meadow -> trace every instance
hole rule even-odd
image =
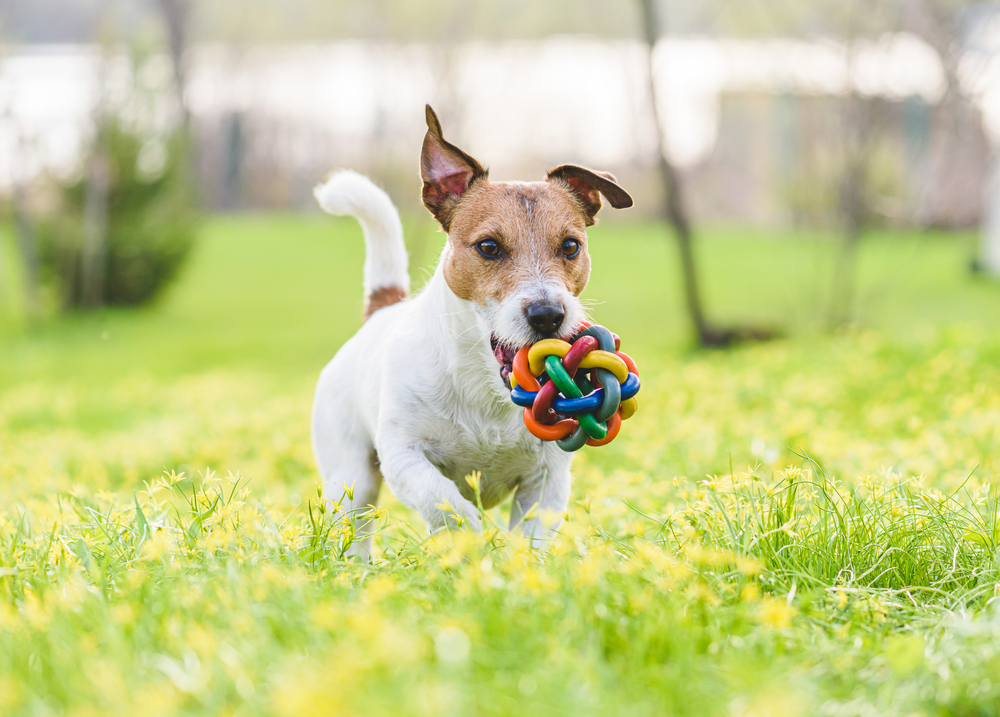
[[[607,223],[592,230],[593,277],[585,295],[596,319],[617,331],[643,373],[640,409],[612,445],[578,454],[572,500],[558,539],[548,551],[534,553],[505,531],[503,513],[492,510],[482,536],[463,531],[427,536],[419,520],[384,491],[373,566],[340,558],[354,536],[323,509],[309,441],[311,393],[321,367],[360,323],[361,237],[355,224],[316,216],[213,217],[182,280],[152,308],[26,322],[14,319],[8,233],[0,240],[0,446],[0,715],[775,715],[990,715],[1000,713],[1000,496],[1000,285],[967,273],[972,234],[887,232],[867,238],[861,250],[857,324],[832,333],[823,330],[833,244],[812,234],[711,227],[700,246],[708,306],[721,320],[781,327],[786,338],[727,351],[693,352],[687,341],[672,247],[662,226]],[[417,285],[432,265],[441,239],[423,219],[406,222]]]

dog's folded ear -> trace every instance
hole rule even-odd
[[[564,181],[582,204],[588,218],[587,225],[593,225],[595,216],[602,206],[600,196],[604,195],[612,207],[619,209],[632,207],[633,203],[631,196],[618,184],[614,176],[609,173],[596,171],[574,165],[561,165],[550,170],[547,176],[548,181]]]
[[[428,129],[423,141],[420,166],[423,183],[422,196],[424,204],[447,231],[455,208],[462,196],[474,180],[486,177],[488,173],[477,160],[444,139],[440,123],[437,116],[431,107],[426,105],[426,120]]]

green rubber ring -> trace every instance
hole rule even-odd
[[[563,450],[567,452],[575,452],[584,446],[589,437],[585,430],[579,424],[574,432],[565,438],[558,440],[557,445]]]
[[[546,370],[550,378],[565,397],[570,398],[580,398],[584,395],[565,369],[558,357],[550,355],[545,360]],[[607,425],[599,422],[592,414],[582,414],[576,418],[587,435],[596,440],[601,440],[607,436]]]
[[[557,356],[551,355],[545,358],[546,371],[550,379],[554,382],[561,393],[568,398],[580,398],[584,395],[565,369],[560,360]]]

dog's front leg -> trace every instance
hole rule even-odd
[[[454,483],[443,475],[428,459],[422,450],[407,437],[399,436],[390,436],[380,441],[379,457],[384,478],[398,499],[421,515],[431,532],[443,527],[454,528],[463,522],[477,532],[482,530],[478,507],[463,497]]]
[[[569,499],[571,482],[569,460],[563,465],[543,467],[538,474],[520,482],[513,498],[510,519],[510,530],[517,530],[527,537],[533,547],[540,547],[549,541],[553,533],[561,523]]]

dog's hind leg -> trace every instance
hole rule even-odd
[[[525,536],[533,547],[540,547],[550,540],[552,534],[560,524],[569,499],[571,480],[569,461],[565,461],[565,465],[542,467],[537,475],[525,479],[518,485],[512,501],[510,517],[510,530],[516,530]]]
[[[377,505],[380,490],[383,480],[376,452],[372,448],[368,457],[368,471],[364,480],[355,484],[351,502],[354,513],[354,529],[357,542],[348,553],[370,560],[374,556],[372,531],[376,528],[376,521],[370,517],[371,512]]]
[[[377,504],[382,480],[374,454],[370,449],[361,455],[351,455],[355,451],[343,451],[331,457],[329,461],[320,458],[320,469],[324,485],[324,495],[329,510],[332,506],[339,506],[337,513],[333,516],[335,520],[351,515],[355,540],[347,551],[347,555],[369,560],[373,557],[373,539],[370,533],[376,525],[369,514]]]
[[[373,540],[369,534],[375,525],[367,515],[377,503],[382,479],[375,453],[370,441],[358,431],[357,424],[342,417],[338,420],[331,420],[332,416],[321,408],[324,404],[317,402],[313,423],[313,445],[323,483],[328,509],[336,504],[340,506],[336,519],[350,514],[357,539],[349,548],[348,555],[369,560],[373,553]]]

